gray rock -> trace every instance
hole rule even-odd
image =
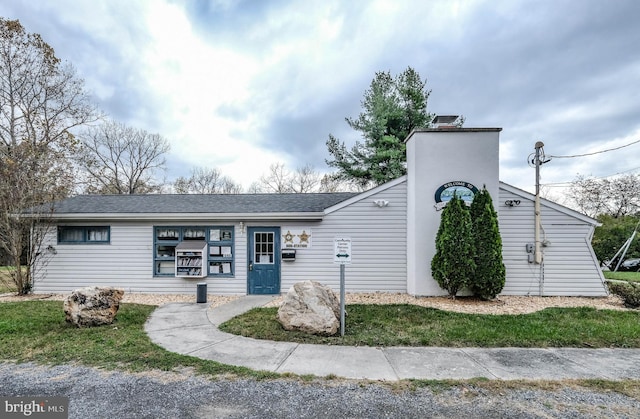
[[[294,284],[286,295],[283,302],[278,311],[277,319],[286,330],[296,330],[311,334],[324,335],[333,335],[338,332],[340,325],[340,306],[339,299],[331,288],[318,282],[312,281],[305,281]]]
[[[66,321],[73,324],[78,327],[87,327],[104,325],[112,323],[116,315],[119,308],[119,304],[124,294],[124,290],[108,287],[89,287],[74,290],[64,301],[63,307],[66,317]]]

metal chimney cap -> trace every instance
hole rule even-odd
[[[453,128],[457,126],[456,124],[459,118],[459,115],[436,115],[432,121],[432,125],[437,128],[444,127],[448,127]]]

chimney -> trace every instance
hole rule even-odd
[[[432,123],[432,127],[436,129],[452,129],[459,128],[459,115],[438,115],[433,119]]]

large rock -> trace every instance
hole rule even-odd
[[[124,294],[124,290],[107,287],[88,287],[74,290],[65,300],[63,307],[66,317],[66,321],[73,324],[78,327],[87,327],[104,325],[112,323],[119,308],[119,304]]]
[[[331,288],[315,281],[305,281],[294,284],[286,295],[283,302],[278,311],[278,320],[285,330],[296,330],[311,334],[326,335],[333,335],[338,332],[340,325],[340,304],[338,298]]]

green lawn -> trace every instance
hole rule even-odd
[[[276,320],[277,308],[260,308],[254,309],[223,324],[220,329],[227,332],[260,339],[334,345],[379,346],[433,346],[456,347],[582,347],[597,348],[620,347],[640,348],[640,311],[598,310],[586,307],[572,308],[549,308],[532,314],[514,315],[473,315],[403,304],[399,305],[348,305],[345,337],[321,337],[298,332],[286,332]]]
[[[604,271],[604,275],[606,279],[623,280],[633,282],[640,282],[640,272],[620,272]]]
[[[226,365],[215,362],[169,352],[151,342],[143,329],[145,321],[156,307],[147,305],[121,304],[114,325],[79,329],[65,323],[62,302],[57,301],[0,302],[0,359],[21,362],[32,361],[57,364],[78,362],[87,365],[113,369],[118,368],[134,371],[157,369],[166,371],[187,367],[193,368],[195,372],[210,375],[226,374],[259,378],[276,377],[280,375],[266,372],[256,372],[245,368]]]
[[[485,342],[482,346],[541,345],[640,347],[638,312],[599,311],[587,308],[569,309],[547,309],[537,315],[511,316],[474,316],[404,305],[386,306],[364,306],[350,305],[346,338],[318,338],[317,343],[342,344],[353,344],[355,337],[366,338],[371,344],[400,344],[420,340],[426,345],[451,343],[477,345],[479,341]],[[78,329],[65,322],[61,301],[26,301],[0,303],[0,361],[23,362],[35,362],[49,364],[75,363],[102,368],[135,371],[163,370],[167,371],[189,369],[194,373],[215,379],[221,377],[243,377],[257,379],[279,378],[283,375],[227,365],[169,352],[151,342],[143,329],[146,320],[156,307],[144,305],[122,304],[113,325],[91,328]],[[619,392],[640,399],[640,383],[632,380],[613,382],[601,380],[580,380],[571,385]],[[279,324],[275,327],[275,309],[257,309],[228,323],[227,327],[233,323],[243,322],[253,317],[263,317],[260,327],[280,329],[278,333],[290,340],[303,339],[282,331]],[[547,382],[534,383],[505,381],[470,380],[474,386],[499,391],[504,388],[564,385]],[[439,390],[443,386],[468,385],[463,381],[409,380],[395,385],[400,389],[429,386]],[[303,381],[312,377],[302,376]],[[568,329],[574,329],[564,336]]]
[[[0,294],[5,293],[12,292],[16,292],[16,288],[11,278],[10,273],[10,267],[6,266],[0,266]]]

